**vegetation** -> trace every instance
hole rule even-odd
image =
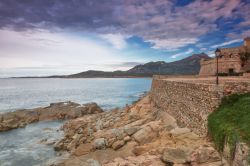
[[[244,74],[242,73],[218,73],[218,76],[242,76]]]
[[[225,140],[227,140],[230,147],[231,153],[232,155],[234,152],[235,148],[235,144],[240,141],[242,141],[250,145],[250,93],[245,93],[247,94],[240,94],[242,95],[235,94],[224,98],[218,110],[211,114],[208,119],[208,128],[210,136],[212,137],[218,149],[221,151],[223,150]]]

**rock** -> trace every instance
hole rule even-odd
[[[0,132],[26,126],[28,124],[39,121],[50,120],[71,119],[84,116],[84,115],[91,114],[100,113],[104,111],[95,103],[91,103],[83,105],[80,105],[76,103],[70,102],[61,102],[59,103],[54,103],[50,104],[50,106],[42,108],[29,109],[25,110],[19,110],[12,112],[5,113],[0,115],[1,118],[0,123]]]
[[[151,141],[153,138],[157,137],[157,133],[153,131],[152,130],[150,127],[146,127],[136,132],[133,136],[134,139],[141,145]]]
[[[124,136],[124,141],[127,142],[131,140],[131,137],[130,136],[126,136],[125,138]]]
[[[137,156],[141,155],[149,151],[150,149],[149,148],[151,147],[145,146],[137,146],[133,149],[133,153]]]
[[[104,138],[99,138],[95,140],[94,139],[94,144],[93,145],[94,149],[105,149],[107,144],[107,140]]]
[[[101,164],[96,160],[92,159],[88,159],[87,162],[89,166],[101,166]]]
[[[177,136],[191,132],[190,129],[186,128],[174,128],[176,129],[172,129],[170,132],[173,136]]]
[[[116,158],[112,161],[108,161],[110,162],[103,164],[103,166],[165,166],[165,164],[161,161],[159,156],[151,155],[143,155],[139,156],[130,156],[126,158]]]
[[[57,142],[54,147],[54,150],[57,151],[64,150],[65,148],[63,140],[62,140],[58,142]]]
[[[116,136],[117,139],[122,140],[123,140],[123,139],[125,135],[126,134],[122,131],[124,130],[118,129],[112,129],[112,133]]]
[[[162,158],[163,161],[168,164],[184,164],[190,162],[189,154],[188,154],[187,150],[186,150],[179,148],[166,148],[163,153]]]
[[[117,141],[112,144],[112,148],[115,150],[116,150],[122,147],[125,143],[125,141],[121,140],[119,140]]]
[[[212,147],[210,146],[201,146],[193,152],[191,158],[191,160],[194,165],[196,164],[198,165],[204,163],[216,162],[221,160],[220,154]]]
[[[77,156],[79,156],[87,154],[93,149],[93,147],[91,143],[86,143],[88,144],[82,144],[77,147],[74,151],[73,154]]]
[[[130,136],[134,134],[134,133],[138,131],[138,128],[136,127],[132,127],[130,128],[125,128],[124,131]]]

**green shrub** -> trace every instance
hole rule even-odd
[[[222,102],[218,110],[208,116],[208,130],[209,134],[212,138],[218,150],[223,151],[225,141],[227,140],[232,154],[234,151],[235,146],[236,142],[242,141],[250,145],[250,93],[245,93],[247,94],[236,94],[223,98]]]

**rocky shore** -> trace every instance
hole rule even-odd
[[[185,166],[189,165],[196,166],[216,166],[229,165],[221,157],[219,153],[214,148],[214,144],[204,137],[200,137],[189,129],[178,126],[176,120],[163,110],[156,107],[151,101],[150,97],[146,96],[136,103],[121,110],[114,110],[107,112],[102,112],[95,114],[89,114],[66,122],[63,127],[64,137],[54,145],[57,151],[68,151],[71,156],[50,165],[65,166],[79,165],[84,166],[128,166],[159,166],[164,165]]]
[[[40,121],[60,120],[67,119],[73,119],[81,117],[87,114],[91,114],[100,113],[104,111],[95,103],[90,103],[82,105],[72,102],[61,102],[59,103],[54,103],[50,104],[50,106],[42,108],[29,109],[25,110],[17,110],[17,111],[0,114],[0,132],[26,126],[28,124]]]

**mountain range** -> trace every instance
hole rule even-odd
[[[103,77],[107,78],[122,77],[150,77],[155,74],[168,75],[194,75],[199,73],[200,67],[200,60],[203,58],[208,59],[210,58],[207,54],[203,53],[199,54],[194,54],[184,59],[168,63],[163,61],[151,62],[142,65],[138,65],[126,71],[116,71],[110,72],[91,70],[75,74],[63,76],[50,76],[53,77],[74,78],[86,78]]]

